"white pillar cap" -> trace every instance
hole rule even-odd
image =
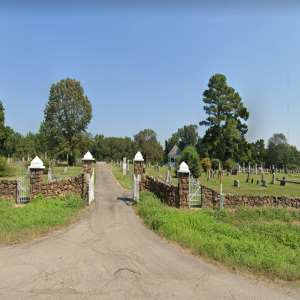
[[[29,169],[45,169],[45,167],[42,160],[37,156],[31,161],[30,167],[29,165]]]
[[[95,161],[95,160],[91,153],[88,151],[84,156],[82,159],[82,161]]]
[[[144,161],[144,159],[142,153],[139,151],[138,151],[135,156],[134,159],[134,161]]]
[[[183,161],[180,165],[178,171],[180,173],[188,173],[189,175],[190,171],[188,165]]]

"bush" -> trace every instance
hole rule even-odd
[[[228,170],[233,170],[231,169],[237,168],[237,163],[232,159],[227,159],[224,164],[224,168]]]
[[[192,175],[196,178],[198,178],[200,174],[200,170],[199,157],[196,148],[193,146],[187,146],[182,152],[180,159],[180,162],[185,161],[188,165]]]
[[[10,174],[10,170],[7,164],[7,161],[5,157],[0,157],[0,177],[2,177],[9,176]]]
[[[218,159],[212,159],[211,161],[211,165],[213,170],[218,170],[222,164],[220,160]]]
[[[212,163],[211,165],[211,160],[207,157],[203,158],[200,162],[200,163],[204,171],[207,172],[210,168],[211,170]]]

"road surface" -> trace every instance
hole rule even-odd
[[[143,226],[142,222],[135,214],[132,208],[125,199],[126,193],[116,182],[107,166],[103,163],[98,163],[96,169],[96,200],[89,214],[77,223],[66,229],[52,234],[48,237],[25,244],[0,248],[0,299],[138,299],[265,299],[300,299],[300,289],[281,287],[244,276],[235,274],[208,263],[165,241]]]

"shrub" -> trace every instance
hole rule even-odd
[[[211,160],[207,157],[203,158],[200,162],[200,163],[204,171],[207,172],[210,168],[211,170],[212,163],[211,165]]]
[[[218,170],[219,168],[222,164],[220,160],[218,159],[212,159],[211,161],[211,165],[213,170]]]
[[[237,167],[237,163],[232,159],[227,159],[224,164],[224,168],[228,170],[231,170]]]
[[[10,174],[10,170],[7,164],[7,161],[5,157],[0,157],[0,177],[2,177],[9,176]]]
[[[180,162],[184,161],[187,163],[192,174],[195,178],[198,178],[200,174],[200,170],[199,157],[196,148],[193,146],[187,146],[182,152],[180,159]]]

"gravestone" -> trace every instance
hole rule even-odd
[[[273,171],[272,175],[272,179],[271,184],[275,184],[275,173]]]
[[[234,182],[234,187],[239,188],[240,188],[240,181],[235,179]]]
[[[255,183],[254,182],[254,178],[251,179],[251,184]]]
[[[284,176],[281,181],[280,179],[280,184],[281,186],[285,186],[286,184],[286,180]]]

